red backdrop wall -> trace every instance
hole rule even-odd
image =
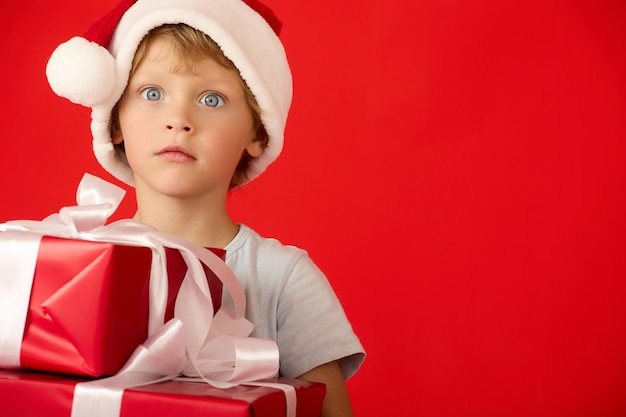
[[[325,0],[306,2],[266,0],[284,20],[283,38],[294,70],[295,94],[283,156],[258,180],[230,197],[233,215],[263,233],[306,248],[330,278],[368,352],[368,359],[349,385],[357,416],[626,416],[626,304],[626,220],[626,3],[619,0],[518,2],[442,0],[389,1]],[[0,221],[22,218],[39,219],[74,201],[75,187],[85,170],[109,179],[91,155],[88,110],[56,97],[47,86],[43,68],[55,45],[83,31],[89,22],[108,10],[114,0],[49,2],[33,0],[0,4],[2,105],[2,150],[0,154]],[[134,207],[129,196],[115,218],[130,216]]]

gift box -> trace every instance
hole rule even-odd
[[[278,417],[287,416],[286,405],[286,397],[283,390],[269,387],[241,385],[226,389],[219,389],[203,383],[178,381],[166,381],[124,391],[120,417],[165,417],[183,415],[187,417],[201,416],[226,417]],[[0,370],[0,400],[2,415],[8,417],[27,416],[70,417],[75,385],[86,379],[48,374]],[[276,378],[265,382],[285,384],[292,386],[296,392],[296,417],[315,417],[320,415],[326,387],[322,384],[282,378]]]
[[[68,374],[98,377],[117,373],[134,351],[148,336],[149,294],[152,253],[150,248],[47,236],[43,236],[39,248],[20,355],[20,368]],[[165,248],[167,267],[168,292],[165,320],[174,316],[174,303],[187,269],[186,265],[179,251]],[[205,267],[215,311],[221,302],[222,283],[212,272]],[[217,249],[212,251],[223,258],[225,251]]]
[[[279,352],[275,341],[250,337],[254,327],[245,317],[245,291],[224,261],[225,250],[207,250],[175,236],[164,234],[145,224],[130,220],[122,220],[106,225],[106,221],[121,201],[124,191],[116,186],[86,173],[77,190],[77,206],[68,206],[41,221],[16,220],[0,224],[0,368],[33,370],[63,374],[94,377],[113,376],[87,383],[79,383],[71,411],[78,416],[91,417],[91,410],[102,407],[119,409],[124,390],[180,377],[201,378],[215,386],[254,385],[256,381],[278,375]],[[221,306],[222,288],[228,292],[233,309]]]

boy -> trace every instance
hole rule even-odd
[[[285,122],[291,101],[291,75],[282,45],[277,35],[280,25],[271,11],[254,0],[125,0],[85,33],[85,38],[74,38],[58,47],[49,61],[47,75],[53,90],[58,94],[80,104],[92,107],[92,130],[95,154],[102,165],[119,179],[135,186],[137,199],[136,219],[167,233],[179,236],[202,246],[226,248],[226,261],[241,282],[247,297],[246,317],[256,326],[253,336],[274,339],[280,348],[280,375],[327,383],[327,394],[323,408],[323,416],[350,416],[352,412],[344,380],[358,369],[364,358],[364,352],[327,280],[304,251],[260,236],[247,226],[235,224],[226,210],[226,193],[258,176],[281,152]]]

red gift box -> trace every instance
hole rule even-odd
[[[168,381],[142,387],[125,390],[123,396],[120,417],[164,417],[183,415],[187,417],[204,416],[225,417],[286,417],[286,397],[282,390],[274,388],[242,385],[227,389],[218,389],[203,383],[175,381]],[[11,417],[45,416],[50,417],[70,417],[74,386],[83,379],[47,374],[0,370],[0,400],[2,416]],[[297,397],[297,417],[318,417],[321,413],[321,409],[326,389],[324,384],[281,378],[277,378],[267,381],[291,385],[295,388]]]
[[[120,370],[137,346],[145,340],[148,334],[149,296],[149,287],[152,253],[148,248],[43,236],[39,250],[32,288],[25,331],[22,342],[20,356],[21,368],[26,369],[96,377],[115,374]],[[185,262],[178,251],[166,248],[169,290],[166,313],[166,320],[172,317],[175,299],[187,269]],[[205,267],[214,306],[217,311],[221,302],[222,282]],[[215,248],[214,253],[223,257],[226,252]]]

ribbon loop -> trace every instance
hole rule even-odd
[[[108,213],[111,207],[111,204],[96,204],[94,205],[84,206],[66,207],[62,208],[59,213],[59,217],[62,222],[72,227],[73,233],[78,234],[84,232],[93,230],[104,225],[109,215]]]
[[[77,191],[76,201],[79,206],[90,206],[104,204],[108,204],[107,218],[116,211],[123,198],[126,193],[124,189],[90,174],[86,173],[80,181]]]
[[[207,379],[224,382],[237,383],[243,383],[268,378],[275,376],[279,360],[276,345],[273,341],[246,337],[236,337],[225,335],[220,335],[208,342],[203,348],[196,362],[196,369],[197,375],[191,370],[186,369],[184,373],[187,376],[201,376]]]

